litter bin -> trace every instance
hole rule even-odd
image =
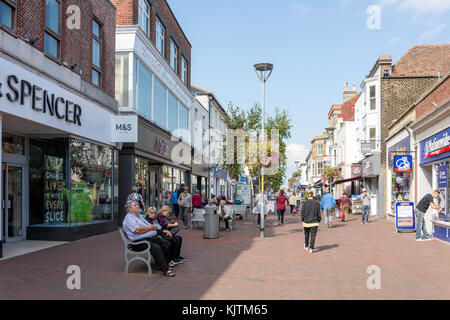
[[[214,208],[205,208],[206,212],[204,216],[205,220],[204,225],[204,238],[207,239],[215,239],[219,238],[219,215],[214,213],[215,212]]]

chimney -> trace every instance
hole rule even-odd
[[[357,94],[356,89],[356,85],[353,85],[352,90],[353,91],[349,91],[348,84],[348,82],[346,82],[345,85],[345,90],[343,94],[343,103],[345,103],[353,98]]]

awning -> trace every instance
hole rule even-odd
[[[339,184],[349,182],[356,180],[362,180],[362,176],[357,176],[357,177],[346,179],[334,181],[333,184]]]

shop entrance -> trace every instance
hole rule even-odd
[[[7,163],[2,163],[2,175],[3,197],[2,206],[5,230],[4,231],[6,242],[11,242],[24,240],[26,235],[25,229],[24,200],[24,167],[20,165],[16,165]]]

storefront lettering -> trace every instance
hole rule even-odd
[[[35,111],[44,113],[48,113],[52,116],[56,116],[58,119],[81,126],[81,120],[82,110],[81,106],[62,97],[58,97],[44,89],[25,80],[19,81],[18,77],[14,75],[9,75],[7,78],[7,83],[10,91],[5,95],[10,102],[15,103],[19,102],[23,106],[27,101],[31,100],[31,108]],[[4,95],[0,93],[0,98]],[[0,88],[3,86],[0,82]]]
[[[168,156],[169,152],[169,149],[167,145],[162,139],[158,138],[156,138],[155,151],[165,156]]]
[[[45,209],[44,224],[61,223],[65,222],[65,190],[64,167],[64,160],[65,159],[51,156],[45,156]]]
[[[446,131],[443,135],[443,137],[439,139],[435,138],[426,142],[425,147],[425,158],[433,157],[434,156],[450,151],[450,136]]]

